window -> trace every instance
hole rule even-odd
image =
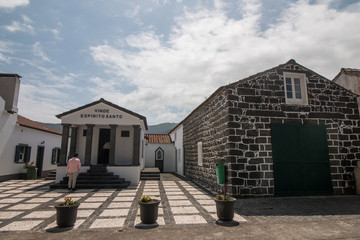
[[[307,97],[306,82],[306,78],[305,74],[293,73],[284,73],[285,94],[286,102],[288,104],[307,104]]]
[[[15,162],[18,163],[28,162],[30,161],[31,147],[25,144],[20,144],[16,146],[15,155]]]
[[[202,142],[198,142],[197,145],[198,161],[198,166],[203,166],[203,155]]]
[[[60,160],[59,161],[60,157],[60,148],[53,148],[52,151],[52,156],[51,160],[52,158],[51,163],[54,164],[59,164]]]
[[[130,131],[121,131],[121,137],[129,137],[130,135]]]
[[[164,160],[164,151],[159,147],[155,152],[155,160]]]
[[[83,132],[83,133],[84,138],[87,134],[87,129],[84,129]]]

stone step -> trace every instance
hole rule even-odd
[[[78,174],[80,175],[78,176],[113,176],[113,173],[112,172],[102,173],[93,173],[83,172]]]
[[[119,179],[125,179],[123,178],[119,178],[119,176],[118,175],[104,176],[98,176],[90,175],[92,176],[86,175],[81,175],[80,177],[80,174],[77,178],[77,180],[102,180],[106,179],[110,180]],[[64,180],[67,180],[68,179],[67,175],[65,178],[64,176]]]
[[[130,185],[130,181],[126,181],[120,184],[76,184],[76,188],[79,189],[121,189],[126,188]],[[69,185],[65,184],[52,184],[51,186],[50,184],[50,189],[67,189]]]
[[[120,184],[125,182],[125,180],[123,179],[110,179],[112,180],[106,179],[102,179],[104,180],[78,180],[77,179],[76,184],[87,184],[85,183],[92,184]],[[59,182],[63,184],[67,184],[68,182],[67,180],[63,180]]]
[[[141,176],[140,179],[141,180],[160,180],[160,176],[145,177]]]

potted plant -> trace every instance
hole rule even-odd
[[[34,167],[34,162],[32,161],[33,162],[28,163],[30,162],[26,162],[25,167],[27,170],[27,179],[36,179],[37,175],[37,169],[35,165]]]
[[[74,225],[77,217],[77,211],[80,204],[75,201],[73,201],[71,197],[65,197],[64,199],[65,201],[54,205],[54,206],[56,210],[56,220],[58,227],[62,228],[75,226]]]
[[[226,196],[220,195],[216,195],[216,198],[214,199],[216,204],[216,210],[219,220],[224,221],[232,221],[234,216],[234,208],[236,199],[225,195]]]
[[[138,201],[140,208],[140,218],[142,223],[147,224],[151,224],[156,223],[158,215],[158,206],[161,200],[153,199],[149,196],[143,195],[142,196],[139,202]]]

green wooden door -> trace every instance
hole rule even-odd
[[[326,130],[325,126],[317,125],[304,125],[282,124],[272,124],[271,128],[274,174],[275,195],[308,195],[331,194],[332,190],[330,170]]]

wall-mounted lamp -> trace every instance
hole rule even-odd
[[[43,145],[45,142],[46,141],[41,141],[41,145]]]

